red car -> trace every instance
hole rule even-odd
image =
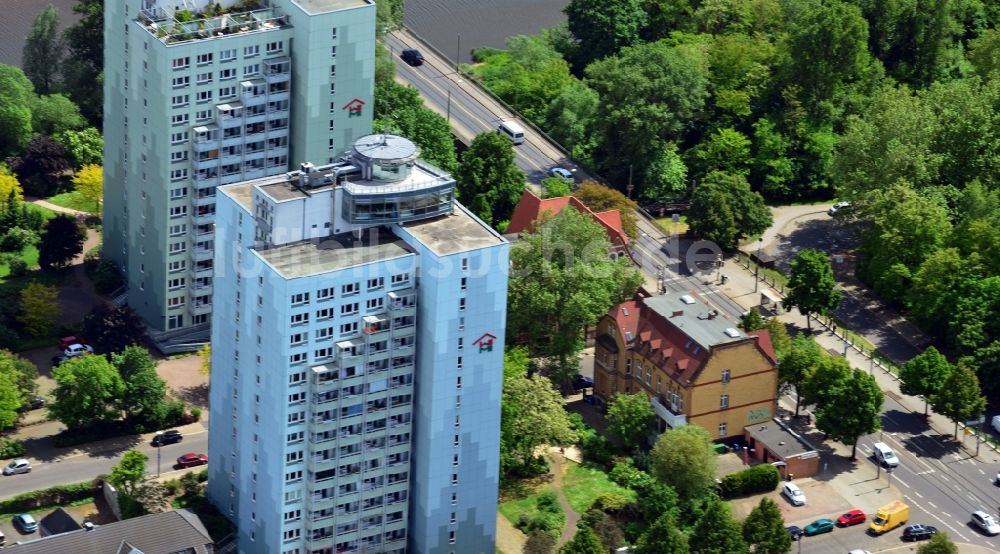
[[[86,344],[86,340],[81,337],[71,336],[67,336],[59,339],[58,346],[59,350],[65,350],[70,346],[76,344]]]
[[[864,512],[858,509],[854,509],[841,515],[836,522],[837,525],[843,527],[851,526],[862,523],[867,520]]]
[[[181,468],[187,468],[208,464],[208,459],[206,454],[201,454],[187,453],[177,458],[177,466]]]

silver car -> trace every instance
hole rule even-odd
[[[31,471],[32,467],[29,461],[25,459],[15,459],[3,468],[3,475],[12,475],[16,474],[27,473]]]
[[[971,514],[971,522],[988,535],[995,535],[1000,534],[1000,524],[989,514],[983,511],[976,511]]]

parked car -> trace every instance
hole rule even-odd
[[[401,58],[408,64],[412,66],[419,66],[424,63],[424,59],[422,55],[419,50],[413,49],[404,49],[401,53]]]
[[[839,212],[845,210],[852,205],[848,202],[843,201],[835,203],[828,211],[829,216],[833,216]]]
[[[177,443],[183,439],[183,435],[177,430],[168,430],[157,435],[152,439],[151,446],[159,446]]]
[[[878,442],[873,444],[874,458],[880,463],[885,466],[894,468],[899,465],[899,460],[898,458],[889,446],[884,443]]]
[[[22,458],[11,461],[8,465],[3,468],[3,475],[13,475],[17,474],[28,473],[31,471],[32,467],[28,460]]]
[[[932,526],[927,526],[917,524],[919,525],[911,525],[905,528],[902,535],[902,541],[917,541],[930,539],[933,535],[937,533],[937,528]]]
[[[572,383],[574,390],[580,390],[588,388],[592,388],[594,384],[593,378],[589,377],[579,374],[577,374],[574,378]]]
[[[33,410],[38,409],[45,406],[46,402],[44,398],[40,396],[33,396],[33,397],[26,399],[22,405],[18,410],[20,412],[25,412]]]
[[[184,468],[194,467],[208,464],[208,459],[206,454],[187,453],[177,458],[177,467]]]
[[[796,484],[788,482],[790,483],[785,483],[782,489],[782,494],[786,496],[791,503],[796,506],[801,506],[806,504],[806,496]]]
[[[55,356],[51,359],[52,367],[55,368],[72,358],[64,354],[59,355]]]
[[[549,170],[549,175],[552,177],[556,177],[564,179],[568,181],[574,181],[574,177],[572,172],[562,167],[554,167]]]
[[[86,340],[82,337],[70,336],[66,336],[59,339],[58,344],[58,349],[63,350],[74,344],[86,344]]]
[[[37,531],[38,525],[34,518],[29,514],[19,514],[13,517],[13,524],[23,533],[28,534]]]
[[[803,533],[803,529],[797,526],[794,525],[786,527],[792,540],[792,541],[796,541],[800,539]]]
[[[85,354],[89,354],[95,352],[91,346],[84,344],[73,344],[64,349],[64,355],[70,357],[74,357],[79,356]]]
[[[983,511],[976,511],[971,514],[971,519],[972,523],[981,529],[986,535],[995,535],[1000,534],[1000,524],[989,514]]]
[[[858,509],[854,509],[843,514],[838,518],[836,522],[838,526],[842,526],[844,527],[856,525],[866,521],[866,514],[862,511]]]
[[[855,550],[851,550],[848,554],[871,554],[869,551],[865,550],[857,549],[853,549]]]
[[[834,529],[835,525],[832,520],[823,518],[815,521],[811,523],[804,528],[804,536],[812,536],[823,533],[830,532]]]
[[[996,415],[991,418],[991,425],[996,432],[1000,434],[1000,415]]]

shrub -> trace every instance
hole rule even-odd
[[[603,436],[599,434],[593,429],[585,426],[584,430],[579,433],[579,444],[584,460],[607,467],[615,454],[615,449],[611,443]]]
[[[175,496],[179,493],[182,487],[180,481],[176,479],[172,479],[164,482],[164,486],[167,490],[170,495]]]
[[[10,276],[15,277],[21,277],[27,274],[28,270],[28,266],[27,262],[20,258],[14,258],[10,260],[9,265]]]
[[[0,439],[0,459],[7,459],[20,457],[25,455],[27,451],[23,441],[12,439]]]
[[[780,481],[780,475],[777,468],[769,464],[760,464],[751,468],[723,477],[720,489],[720,495],[724,498],[732,498],[738,496],[773,491],[778,485]]]
[[[166,426],[171,426],[181,424],[185,421],[186,407],[184,402],[177,400],[173,400],[168,403],[168,406],[165,420],[166,422]]]
[[[36,511],[40,508],[48,506],[62,505],[88,498],[93,497],[96,491],[91,481],[67,485],[62,485],[36,491],[28,492],[0,502],[0,512],[5,514]]]
[[[84,217],[84,225],[88,228],[92,229],[96,229],[100,227],[102,223],[102,218],[98,215],[90,214]]]
[[[116,265],[109,260],[102,260],[94,258],[85,262],[85,267],[94,286],[98,293],[103,294],[108,294],[116,290],[124,284],[124,278]]]
[[[558,513],[561,509],[559,505],[557,495],[550,490],[539,495],[536,503],[539,510],[546,512]]]
[[[197,407],[193,407],[190,411],[191,417],[193,417],[195,421],[199,421],[201,416],[202,412],[201,408]]]
[[[17,227],[10,229],[2,235],[0,235],[0,251],[9,252],[19,252],[38,238],[32,231]]]
[[[202,469],[204,470],[199,471],[196,475],[198,482],[201,483],[207,482],[208,478],[208,470],[206,469]]]

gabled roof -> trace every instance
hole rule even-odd
[[[181,509],[168,512],[148,515],[104,525],[96,526],[90,530],[83,529],[30,541],[20,545],[10,545],[4,550],[5,554],[110,554],[120,552],[124,545],[146,554],[163,554],[188,550],[194,554],[210,554],[213,549],[213,541],[198,517],[187,510]]]
[[[58,508],[39,520],[40,534],[44,536],[50,536],[65,533],[82,529],[81,525],[73,519],[71,515],[61,508]]]
[[[620,212],[616,209],[595,213],[577,198],[570,196],[542,199],[535,195],[530,190],[525,190],[520,201],[514,211],[505,232],[509,234],[534,232],[534,225],[546,212],[555,217],[564,207],[570,206],[578,211],[589,215],[598,223],[604,227],[613,246],[625,248],[628,244],[628,238],[623,229]]]

